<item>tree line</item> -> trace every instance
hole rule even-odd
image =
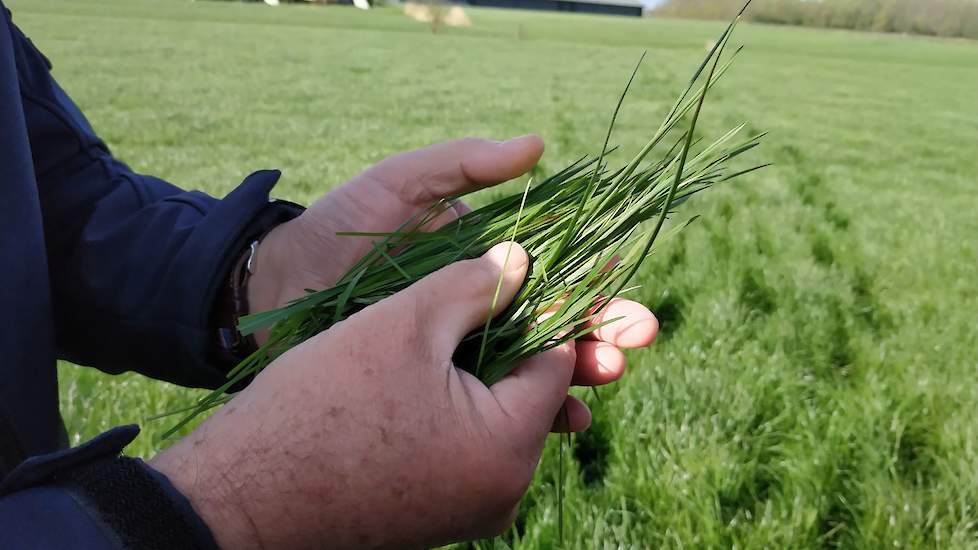
[[[954,37],[978,38],[978,0],[756,0],[746,16],[750,20],[766,23],[811,26]],[[679,17],[717,19],[726,19],[740,7],[742,0],[670,0],[653,11],[653,15]]]

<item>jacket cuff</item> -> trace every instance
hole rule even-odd
[[[123,547],[154,550],[179,548],[212,550],[218,548],[211,532],[186,499],[164,475],[152,469],[141,460],[119,456],[122,449],[140,433],[136,425],[115,428],[78,447],[28,459],[14,470],[0,485],[0,496],[40,487],[58,488],[68,493],[93,520],[115,534]]]
[[[231,288],[232,270],[241,268],[239,262],[255,240],[260,239],[275,227],[296,217],[304,211],[304,207],[287,201],[277,200],[269,203],[252,221],[246,231],[242,232],[220,266],[214,272],[219,275],[219,284],[213,287],[214,295],[206,298],[204,302],[210,304],[211,311],[209,327],[210,339],[205,345],[207,362],[217,367],[225,374],[251,353],[246,349],[239,353],[233,352],[226,347],[229,336],[218,332],[232,330],[239,340],[243,338],[237,334],[236,320],[241,308],[236,302]]]
[[[186,343],[192,361],[198,365],[198,371],[211,379],[206,387],[217,387],[223,383],[226,372],[235,365],[215,364],[213,350],[217,337],[217,328],[213,322],[215,305],[237,257],[253,240],[271,229],[300,215],[305,210],[302,206],[286,201],[268,199],[269,193],[280,177],[279,170],[264,170],[253,173],[244,180],[240,186],[216,204],[208,215],[207,227],[199,228],[185,250],[185,257],[178,258],[178,263],[197,272],[188,274],[182,279],[192,284],[209,281],[195,289],[185,289],[188,295],[202,291],[202,295],[194,301],[202,309],[195,315],[202,330],[188,331]]]

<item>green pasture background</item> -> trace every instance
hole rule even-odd
[[[629,353],[630,370],[622,382],[591,397],[596,422],[566,453],[565,548],[628,548],[977,547],[978,539],[978,43],[745,24],[735,37],[747,50],[703,111],[702,134],[709,137],[741,122],[771,133],[754,158],[776,166],[701,196],[682,208],[681,216],[703,215],[683,236],[662,244],[641,275],[637,296],[662,318],[663,332],[653,349]],[[52,60],[56,77],[83,108],[115,153],[138,170],[222,196],[251,171],[268,167],[284,170],[275,196],[306,203],[389,154],[460,136],[508,137],[536,131],[548,142],[540,172],[553,172],[582,155],[597,152],[618,92],[643,49],[649,53],[621,117],[614,140],[626,153],[636,151],[655,127],[723,24],[471,9],[472,27],[435,34],[392,8],[363,12],[349,8],[148,0],[9,0],[16,21]],[[115,377],[67,364],[60,366],[62,409],[74,444],[119,423],[141,422],[145,430],[129,452],[151,457],[166,422],[143,422],[144,417],[186,404],[197,393],[131,375]],[[520,549],[557,547],[557,447],[554,439],[508,543]]]

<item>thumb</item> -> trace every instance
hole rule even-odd
[[[485,324],[487,320],[505,309],[517,294],[526,276],[528,265],[528,255],[518,243],[505,242],[496,245],[479,258],[453,263],[427,276],[404,290],[377,304],[404,319],[406,312],[414,312],[408,318],[413,320],[419,332],[427,336],[439,354],[450,356],[464,337],[474,329]]]
[[[517,177],[532,169],[544,152],[544,143],[538,136],[530,134],[502,142],[471,138],[442,143],[390,157],[364,172],[365,180],[360,183],[379,184],[407,204],[424,207],[442,198],[464,194]]]
[[[506,413],[505,417],[516,421],[516,428],[530,440],[542,443],[543,438],[551,429],[559,412],[567,399],[576,361],[575,343],[571,341],[531,357],[519,365],[510,373],[490,388],[500,406]],[[563,423],[574,425],[584,424],[579,407],[575,407],[575,422],[567,417]]]

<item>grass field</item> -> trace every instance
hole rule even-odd
[[[689,204],[683,215],[704,214],[683,236],[663,245],[641,276],[639,296],[659,314],[664,330],[654,349],[630,354],[631,370],[622,383],[602,391],[592,430],[576,439],[566,461],[566,548],[637,548],[978,547],[978,43],[747,25],[736,36],[748,50],[706,107],[702,129],[710,135],[742,121],[771,134],[757,157],[777,164],[731,187],[719,188]],[[221,195],[254,169],[276,167],[285,171],[276,195],[305,203],[388,154],[467,134],[501,138],[534,131],[548,140],[541,171],[550,172],[598,148],[617,93],[643,48],[650,53],[621,117],[615,142],[630,152],[644,142],[722,25],[674,20],[638,20],[525,12],[469,10],[474,26],[434,36],[392,8],[365,13],[343,7],[274,9],[234,3],[130,0],[8,0],[16,21],[52,60],[56,74],[119,157],[142,171]],[[112,378],[90,369],[61,365],[62,408],[73,442],[188,402],[193,392],[129,375]],[[509,541],[517,548],[550,549],[557,544],[555,439]],[[129,450],[151,456],[165,423],[143,423],[145,433]]]

